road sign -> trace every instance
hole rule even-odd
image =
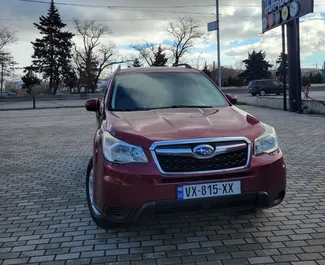
[[[305,15],[309,14],[314,12],[314,0],[262,0],[262,32],[264,33],[277,27],[287,23]]]
[[[207,24],[208,31],[214,31],[218,29],[217,25],[217,21],[214,21]]]

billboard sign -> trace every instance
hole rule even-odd
[[[314,12],[314,0],[262,0],[262,33],[264,33],[286,23],[303,16]]]

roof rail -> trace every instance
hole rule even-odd
[[[185,68],[189,68],[192,69],[192,67],[188,64],[184,63],[182,64],[173,64],[174,67],[185,66]]]

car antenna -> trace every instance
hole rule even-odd
[[[121,70],[121,66],[120,64],[117,68],[117,72],[119,72]]]

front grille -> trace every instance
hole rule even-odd
[[[165,154],[159,153],[155,155],[162,171],[168,173],[189,173],[193,172],[216,171],[229,170],[235,168],[241,168],[246,166],[248,162],[249,146],[245,141],[246,148],[215,155],[214,157],[206,159],[201,159],[196,157],[173,154]],[[216,146],[225,144],[228,145],[238,144],[238,140],[237,142],[217,143],[207,143],[207,144]],[[162,148],[173,148],[175,151],[175,145],[171,146],[165,146]],[[191,144],[186,147],[194,148],[192,147],[199,144]],[[180,147],[184,148],[186,146],[184,144]]]
[[[234,173],[227,174],[209,175],[207,176],[203,175],[199,176],[183,177],[170,178],[170,177],[163,178],[161,181],[163,183],[181,183],[192,182],[211,181],[223,179],[232,178],[241,178],[248,177],[253,175],[253,172],[249,171],[244,171],[246,172]]]

